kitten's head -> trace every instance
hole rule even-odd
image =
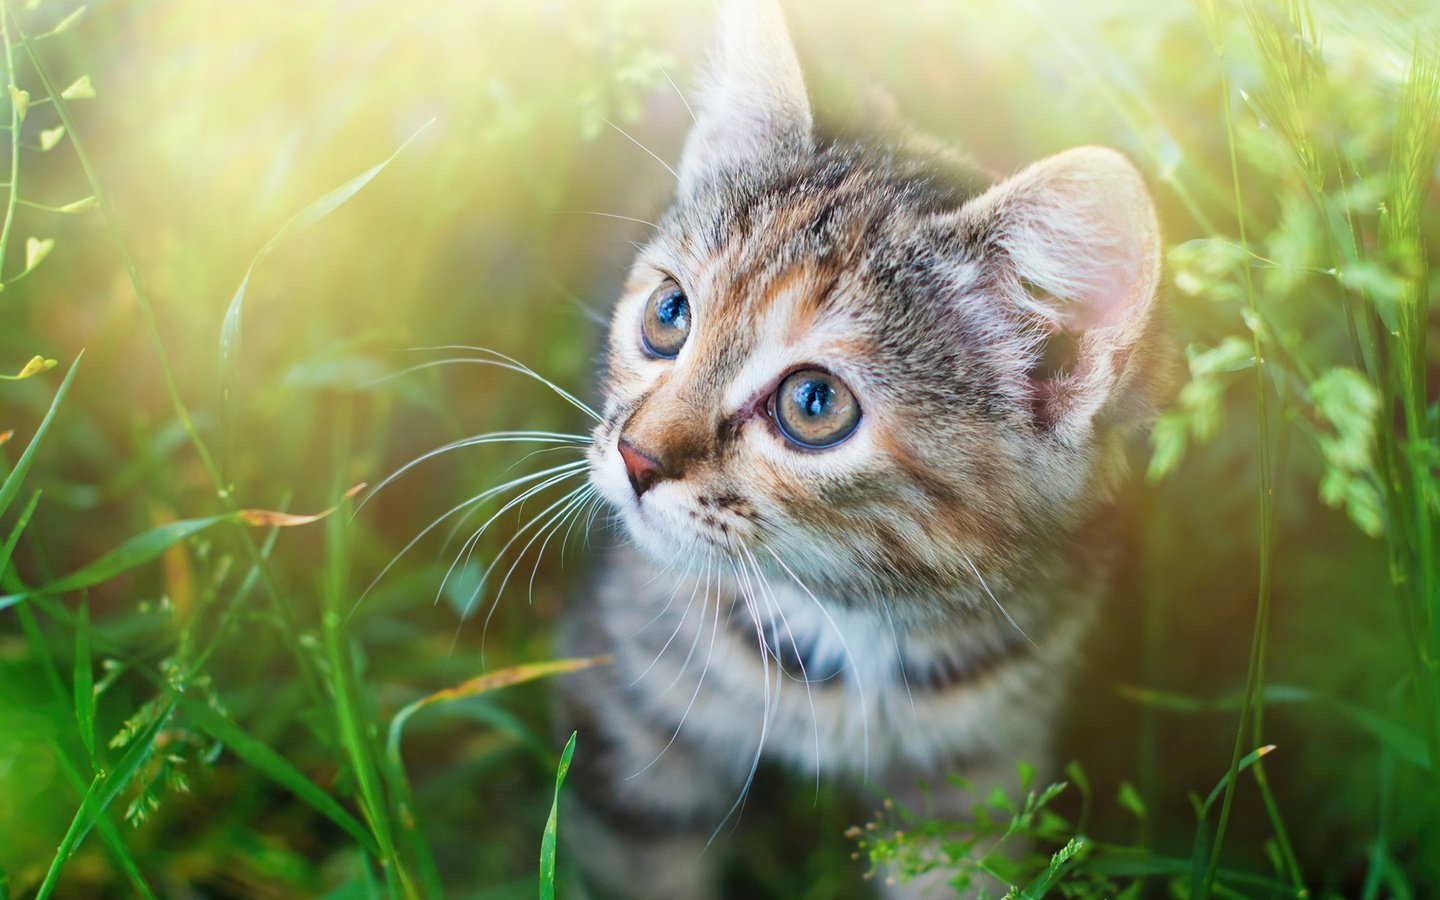
[[[1137,171],[1114,151],[1085,147],[1048,158],[981,192],[944,160],[902,146],[823,139],[816,133],[799,65],[774,0],[736,0],[726,7],[713,79],[681,159],[676,201],[632,267],[611,326],[603,423],[596,428],[591,475],[639,546],[658,563],[694,568],[718,559],[792,576],[836,601],[862,603],[878,597],[967,597],[981,575],[993,584],[1072,537],[1115,487],[1123,433],[1148,419],[1154,391],[1152,305],[1159,269],[1158,227],[1146,189]]]

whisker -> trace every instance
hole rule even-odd
[[[695,585],[680,618],[671,634],[644,670],[632,680],[628,686],[633,688],[650,672],[663,656],[683,628],[698,592],[699,583],[698,576]],[[683,583],[677,581],[675,587],[661,612],[646,625],[651,624],[668,610]],[[666,691],[675,684],[673,680],[671,685],[667,686]],[[675,681],[679,680],[680,674],[676,675]]]
[[[634,217],[623,215],[591,210],[580,210],[560,210],[565,212],[602,217],[645,225],[658,231],[661,226],[651,221]]]
[[[480,503],[499,493],[525,483],[561,472],[569,471],[576,472],[582,471],[587,464],[583,459],[521,477],[489,489],[458,504],[434,520],[422,530],[395,555],[357,598],[350,612],[351,616],[363,600],[397,562],[428,534],[446,520],[456,513]]]
[[[595,324],[602,325],[608,324],[610,318],[577,295],[558,280],[552,277],[547,280],[553,288],[583,315],[586,319]]]
[[[602,121],[614,129],[633,143],[657,162],[669,172],[674,179],[678,181],[679,177],[675,170],[660,157],[639,141],[623,129],[608,119],[602,116]]]
[[[698,120],[693,109],[684,94],[665,69],[663,67],[659,70],[674,90],[689,114],[693,124],[697,124]]]
[[[437,590],[435,602],[438,603],[446,585],[463,559],[468,564],[480,539],[488,528],[509,510],[549,488],[581,473],[581,469],[577,468],[551,477],[540,483],[531,487],[506,503],[469,536],[450,565]],[[467,617],[476,593],[474,593],[462,611],[461,622]],[[474,592],[479,592],[484,587],[484,578],[488,576],[488,570],[477,584]]]
[[[812,600],[835,632],[851,668],[856,673],[855,681],[859,695],[862,713],[863,777],[868,781],[869,773],[869,706],[866,700],[863,681],[863,674],[849,647],[844,635],[825,606],[798,577],[775,551],[767,547],[767,552],[786,573]]]
[[[546,548],[549,542],[566,522],[563,517],[541,545],[535,556],[535,561],[529,581],[527,593],[527,603],[532,606],[535,580]],[[594,486],[586,484],[580,496],[580,501],[568,515],[569,524],[572,529],[576,520],[598,491]],[[561,542],[561,564],[563,567],[563,555],[564,545],[570,533],[568,528]]]
[[[892,598],[883,595],[881,599],[892,641],[892,645],[895,652],[897,667],[905,688],[913,720],[916,715],[916,709],[914,699],[905,664],[904,654],[900,646],[898,631],[895,625]]]
[[[769,594],[774,606],[789,636],[793,651],[800,667],[801,675],[806,691],[808,704],[811,712],[814,737],[816,768],[816,792],[814,802],[818,804],[821,781],[821,770],[820,737],[818,723],[818,716],[814,703],[810,677],[806,668],[804,656],[800,651],[793,631],[784,612],[783,606],[762,574],[753,554],[748,547],[742,545],[742,549],[749,561],[750,566],[757,578]],[[774,636],[778,644],[780,639],[778,633]]]
[[[495,558],[485,570],[475,591],[466,605],[460,623],[458,623],[455,637],[457,641],[459,630],[465,621],[494,569],[500,564],[509,548],[524,536],[543,517],[549,514],[558,507],[575,502],[577,496],[590,485],[583,485],[567,493],[534,516],[507,541],[496,554]],[[481,664],[484,665],[484,646],[490,622],[497,608],[507,582],[519,560],[554,518],[544,524],[521,550],[516,561],[510,567],[496,592],[495,597],[486,616],[481,638]]]
[[[523,374],[540,382],[578,409],[597,422],[602,421],[602,417],[584,402],[527,366],[512,357],[489,348],[467,345],[440,345],[435,346],[408,348],[414,351],[449,351],[460,350],[489,354],[495,359],[475,358],[453,358],[422,363],[372,381],[371,385],[377,384],[433,367],[455,364],[470,364],[487,365]]]
[[[983,576],[968,555],[962,552],[961,557],[975,575],[985,592],[1005,618],[1032,646],[1038,646],[1023,630],[991,591]]]
[[[703,625],[709,600],[709,583],[710,567],[711,563],[707,560],[707,566],[705,576],[705,590],[702,600],[699,614],[701,625],[697,630],[689,650],[679,670],[673,679],[658,696],[663,696],[669,693],[681,679],[688,668],[703,634]],[[688,607],[685,615],[688,615]],[[699,578],[697,573],[697,584]]]
[[[676,740],[700,694],[712,660],[715,643],[720,629],[720,611],[722,606],[718,581],[716,591],[715,612],[710,641],[704,666],[691,697],[674,731],[665,745],[653,759],[640,769],[626,777],[627,781],[640,776],[662,758]],[[707,563],[705,601],[708,602],[710,587],[711,564]],[[703,634],[704,625],[702,623],[699,634]]]
[[[565,562],[565,553],[570,541],[574,527],[592,510],[596,503],[603,502],[597,488],[590,495],[585,506],[581,508],[578,514],[572,518],[560,545],[561,551],[560,565],[563,569]],[[588,542],[588,532],[584,535]]]
[[[769,648],[763,636],[763,628],[758,617],[758,605],[753,604],[753,595],[747,604],[752,610],[762,650],[764,681],[761,729],[756,750],[748,773],[735,802],[727,812],[707,842],[707,847],[711,845],[727,823],[743,806],[758,770],[775,712],[778,708],[780,688],[780,667],[778,657],[775,658],[777,674],[775,685],[772,691],[767,652]],[[748,578],[743,576],[732,557],[731,565],[737,579],[748,585]]]
[[[366,494],[356,506],[354,516],[384,488],[417,466],[440,455],[454,450],[494,443],[536,443],[561,444],[568,448],[580,449],[592,442],[588,436],[542,431],[500,431],[459,439],[427,452],[400,467]]]

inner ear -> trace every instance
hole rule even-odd
[[[1064,330],[1057,330],[1046,337],[1035,360],[1029,369],[1028,376],[1032,383],[1049,382],[1073,374],[1079,364],[1079,342],[1075,335]]]
[[[1073,372],[1079,362],[1079,347],[1078,332],[1051,318],[1037,318],[1036,330],[1040,335],[1038,349],[1027,372],[1028,380],[1035,386],[1061,378]],[[1020,278],[1020,287],[1036,309],[1056,309],[1060,300],[1027,279]]]
[[[971,230],[986,235],[994,250],[982,264],[991,267],[996,302],[1024,320],[1033,362],[1026,371],[1038,419],[1063,439],[1076,444],[1090,435],[1094,419],[1107,409],[1132,408],[1124,394],[1144,382],[1132,369],[1136,346],[1145,339],[1159,273],[1159,228],[1143,179],[1130,163],[1112,150],[1078,147],[1032,165],[968,202],[957,215]]]

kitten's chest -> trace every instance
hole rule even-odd
[[[892,768],[939,769],[962,757],[1003,751],[1007,745],[1024,741],[1049,714],[1054,702],[1043,690],[1046,672],[1068,653],[1059,632],[1039,646],[1002,619],[940,622],[921,628],[903,625],[888,606],[859,610],[832,605],[798,587],[732,572],[679,576],[658,572],[637,557],[615,559],[600,596],[605,628],[622,677],[643,709],[680,738],[723,749],[738,763],[761,754],[806,770],[869,772]]]

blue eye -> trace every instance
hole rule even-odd
[[[782,434],[794,444],[807,449],[822,449],[836,445],[850,436],[858,425],[860,414],[859,406],[850,390],[833,375],[818,369],[803,369],[790,374],[781,383],[768,404],[771,415]]]
[[[641,338],[645,349],[653,356],[661,358],[675,358],[687,338],[690,327],[690,310],[686,296],[673,280],[667,279],[651,294],[642,313]]]

